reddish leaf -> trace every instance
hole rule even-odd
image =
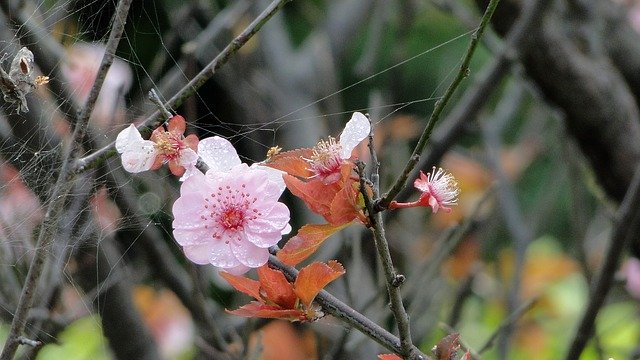
[[[291,309],[295,308],[297,297],[293,290],[293,285],[289,283],[282,272],[269,268],[266,264],[257,269],[259,279],[262,290],[267,299],[285,309]]]
[[[337,226],[329,224],[309,224],[300,228],[297,235],[289,239],[282,249],[277,254],[278,258],[287,265],[294,266],[312,255],[325,240],[333,234],[349,225],[350,224],[344,224]]]
[[[334,225],[338,225],[348,223],[357,218],[360,213],[360,209],[357,205],[357,199],[359,191],[359,185],[354,181],[348,181],[344,187],[337,193],[330,205],[330,212],[327,220]]]
[[[452,333],[442,338],[438,344],[436,345],[434,350],[435,360],[449,360],[457,358],[457,352],[460,347],[459,343],[460,333]]]
[[[290,192],[299,198],[303,200],[312,211],[326,218],[330,213],[330,206],[337,192],[341,190],[341,185],[339,182],[328,185],[323,184],[319,179],[315,179],[308,181],[303,181],[291,175],[285,174],[283,177],[285,183]]]
[[[257,301],[253,301],[235,310],[225,310],[229,313],[239,316],[248,317],[271,318],[279,318],[294,321],[304,319],[305,315],[302,311],[293,309],[282,309],[276,306],[266,305]]]
[[[343,266],[338,261],[332,260],[327,263],[315,262],[301,269],[295,282],[294,287],[294,291],[306,307],[310,307],[311,303],[315,297],[325,286],[345,273]]]
[[[260,289],[260,282],[245,277],[233,275],[229,273],[225,272],[220,272],[220,275],[233,287],[237,290],[254,298],[257,300],[261,300]]]
[[[378,357],[380,360],[401,360],[403,359],[399,356],[395,354],[382,354],[378,355]]]
[[[274,155],[266,161],[265,165],[285,172],[296,177],[307,178],[313,175],[308,169],[308,163],[303,159],[310,159],[313,155],[313,150],[311,149],[303,148],[284,152]]]

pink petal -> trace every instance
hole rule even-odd
[[[174,202],[172,211],[174,215],[174,219],[173,224],[174,228],[183,229],[192,229],[198,226],[204,226],[202,216],[206,214],[206,210],[203,205],[204,203],[202,195],[197,193],[189,193],[183,195]]]
[[[282,239],[282,235],[281,231],[263,232],[259,233],[255,233],[249,229],[245,229],[245,233],[244,234],[247,240],[256,246],[260,248],[267,248],[275,245]]]
[[[212,186],[207,181],[205,175],[198,171],[193,173],[191,177],[184,181],[180,188],[181,196],[185,194],[194,193],[199,193],[204,199],[204,195],[213,190]]]
[[[276,185],[279,193],[278,197],[283,193],[286,188],[283,177],[284,172],[283,171],[266,166],[264,166],[259,163],[255,163],[250,166],[251,169],[261,170],[266,171],[269,179],[272,182]]]
[[[287,225],[290,219],[290,213],[288,208],[285,204],[277,202],[273,205],[272,209],[270,209],[268,213],[262,213],[262,216],[248,223],[246,226],[250,231],[256,234],[265,233],[270,233],[275,232],[280,233]]]
[[[355,112],[352,117],[346,125],[339,139],[339,142],[342,148],[340,155],[342,159],[349,159],[354,148],[370,134],[370,123],[368,118],[360,112]]]
[[[237,265],[239,266],[229,268],[225,268],[224,270],[229,273],[233,275],[241,275],[245,273],[251,269],[252,268],[242,265]]]
[[[210,264],[211,253],[211,249],[210,244],[204,243],[202,244],[185,246],[183,249],[186,257],[193,262],[200,265]]]
[[[263,265],[267,262],[269,257],[269,253],[267,249],[258,247],[254,245],[245,239],[244,241],[236,242],[231,242],[231,249],[235,257],[241,264],[246,266],[255,268]]]
[[[251,266],[242,261],[238,259],[233,250],[234,246],[234,243],[226,244],[221,240],[219,244],[215,243],[218,246],[212,247],[210,262],[214,266],[226,269],[233,268],[243,265],[251,267],[258,267],[256,266]]]
[[[241,161],[233,145],[227,140],[218,136],[214,136],[200,140],[198,144],[198,153],[201,159],[209,166],[210,170],[217,171],[228,171],[235,166],[241,163]]]

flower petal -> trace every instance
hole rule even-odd
[[[143,140],[142,142],[129,145],[121,157],[123,168],[127,171],[133,173],[137,173],[151,169],[155,161],[157,154],[156,150],[152,142]]]
[[[243,241],[233,242],[230,243],[231,249],[235,258],[241,264],[246,266],[255,268],[264,265],[268,260],[269,256],[269,252],[266,248],[262,248],[258,247],[250,242],[243,236]]]
[[[280,233],[287,225],[290,219],[290,212],[287,206],[283,203],[277,202],[273,206],[268,213],[264,213],[259,217],[250,221],[246,224],[246,228],[256,234],[265,233],[270,233],[275,232]]]
[[[183,249],[186,257],[193,262],[200,265],[210,264],[211,253],[211,249],[210,244],[202,243],[203,244],[185,246]]]
[[[183,135],[186,129],[186,122],[184,118],[180,115],[175,115],[169,119],[167,127],[169,131],[175,134],[179,135]]]
[[[364,139],[370,134],[370,123],[368,118],[360,112],[355,112],[352,117],[346,125],[339,139],[339,142],[342,148],[340,155],[342,159],[349,159],[354,148]]]
[[[118,135],[116,139],[115,146],[117,151],[121,154],[125,152],[130,145],[140,141],[144,141],[140,133],[135,126],[136,125],[131,124],[130,126],[122,130]]]
[[[217,136],[210,137],[200,140],[198,144],[198,153],[203,161],[209,166],[210,170],[219,171],[228,171],[235,166],[241,164],[241,161],[233,145],[227,140]]]
[[[286,188],[283,177],[284,172],[280,170],[266,166],[259,163],[255,163],[250,166],[251,169],[262,170],[267,172],[268,177],[270,181],[276,184],[279,192],[278,197],[283,193]]]

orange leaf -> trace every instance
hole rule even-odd
[[[282,309],[277,306],[266,305],[257,301],[253,301],[235,310],[226,310],[228,313],[239,316],[248,317],[271,318],[279,318],[294,321],[304,319],[305,315],[302,311],[294,309]]]
[[[296,177],[307,178],[313,176],[312,172],[308,170],[308,163],[303,159],[310,159],[313,155],[313,149],[303,148],[279,153],[268,159],[265,165],[285,172]]]
[[[341,189],[341,185],[337,183],[326,185],[322,183],[319,179],[315,179],[308,181],[303,181],[291,175],[285,174],[283,177],[285,183],[290,192],[299,198],[303,200],[312,211],[326,218],[330,212],[331,203],[334,198],[336,193]]]
[[[245,277],[239,276],[234,275],[226,272],[220,272],[220,275],[233,287],[237,290],[254,298],[257,300],[262,300],[260,293],[260,282]]]
[[[278,258],[287,265],[294,266],[312,255],[325,240],[333,234],[349,225],[348,223],[336,226],[329,224],[308,224],[300,228],[297,235],[289,239],[282,249],[277,254]]]
[[[380,360],[401,360],[403,359],[399,356],[395,354],[382,354],[378,355],[378,357]]]
[[[336,195],[330,205],[330,212],[328,220],[332,225],[338,225],[350,222],[359,216],[360,210],[357,205],[357,198],[359,191],[359,185],[354,181],[348,181],[345,185]]]
[[[339,262],[332,260],[327,263],[315,262],[301,269],[295,282],[294,286],[294,290],[296,294],[307,307],[310,307],[311,303],[315,297],[325,286],[345,273],[343,266]]]
[[[293,285],[285,278],[284,274],[280,271],[269,268],[266,264],[257,269],[259,280],[261,285],[261,289],[264,293],[267,299],[285,309],[291,309],[295,308],[297,297],[293,290]]]

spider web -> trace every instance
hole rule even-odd
[[[309,31],[298,43],[284,41],[290,48],[282,48],[281,30],[301,25],[290,22],[305,9],[292,8],[284,19],[274,20],[202,88],[175,111],[187,118],[189,131],[203,138],[215,135],[225,136],[236,145],[243,162],[261,161],[270,147],[278,145],[288,149],[313,146],[319,138],[338,132],[353,111],[369,112],[377,127],[404,111],[425,117],[459,65],[455,61],[436,72],[437,80],[413,92],[393,90],[393,77],[409,77],[441,55],[459,58],[471,32],[460,30],[457,36],[448,35],[432,43],[402,47],[388,39],[377,45],[371,38],[377,35],[375,25],[362,25],[336,60],[327,53],[339,52],[318,35],[324,31],[307,16],[302,16]],[[1,21],[0,53],[11,58],[22,45],[34,51],[37,68],[52,80],[27,97],[31,111],[20,116],[9,103],[0,102],[0,154],[3,164],[0,171],[0,317],[6,324],[10,322],[35,249],[35,240],[52,184],[60,168],[60,152],[70,134],[69,115],[80,107],[88,86],[82,72],[89,72],[101,58],[94,53],[106,41],[115,2],[95,1],[25,1],[24,8]],[[173,256],[172,264],[185,263],[171,237],[171,205],[178,195],[178,181],[165,169],[133,176],[123,171],[118,158],[114,158],[77,178],[63,212],[55,242],[46,245],[47,266],[38,288],[34,319],[27,327],[27,335],[46,343],[59,341],[60,328],[51,325],[61,318],[62,327],[105,306],[99,294],[120,282],[155,285],[158,263],[144,253],[151,233],[161,238],[163,254]],[[261,9],[248,1],[188,6],[173,2],[142,1],[132,5],[125,35],[119,45],[116,65],[122,72],[110,74],[113,84],[106,84],[91,121],[89,139],[84,145],[87,154],[108,144],[129,123],[139,121],[156,108],[147,98],[147,91],[155,88],[163,99],[168,99],[222,49]],[[365,56],[383,57],[379,46],[398,46],[401,57],[366,65]],[[91,276],[82,276],[85,260],[96,270]],[[224,296],[214,293],[213,300],[224,303]],[[85,285],[89,277],[95,278],[93,286]],[[329,11],[326,5],[316,5],[318,10]],[[200,277],[210,272],[199,269]],[[383,24],[394,21],[382,18]],[[416,97],[412,93],[429,94]]]

